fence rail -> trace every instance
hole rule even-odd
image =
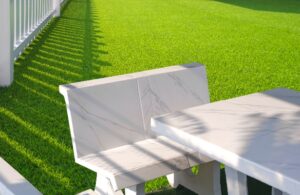
[[[12,83],[13,79],[13,63],[18,57],[37,35],[40,31],[49,21],[53,17],[57,17],[60,15],[60,11],[61,5],[67,0],[0,0],[0,28],[2,28],[0,34],[0,86],[8,86]]]

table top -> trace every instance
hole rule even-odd
[[[157,134],[162,135],[186,145],[228,166],[260,180],[279,189],[289,193],[300,192],[300,92],[286,89],[276,89],[268,91],[253,94],[231,99],[189,108],[181,111],[152,118],[151,124],[153,129]]]

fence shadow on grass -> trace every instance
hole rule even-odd
[[[50,23],[15,63],[15,79],[12,87],[0,89],[0,155],[22,174],[44,194],[74,194],[95,186],[95,174],[78,165],[74,161],[70,135],[64,101],[58,90],[58,86],[61,84],[102,77],[100,67],[112,65],[108,62],[102,61],[101,57],[108,53],[102,49],[105,43],[99,26],[92,16],[98,11],[93,9],[92,0],[69,0],[64,9],[60,18],[52,20]]]
[[[283,0],[285,1],[279,0],[214,0],[216,1],[224,3],[242,7],[254,10],[263,11],[277,12],[290,13],[300,13],[300,1],[294,0]]]

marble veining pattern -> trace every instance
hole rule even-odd
[[[136,73],[78,83],[61,86],[61,91],[69,102],[68,106],[73,137],[72,137],[77,156],[79,157],[120,146],[133,143],[151,137],[150,122],[151,117],[198,105],[209,102],[209,96],[205,68],[198,64],[183,66],[175,66],[162,69]]]
[[[202,65],[196,64],[190,65],[174,66],[161,69],[95,80],[60,86],[60,91],[66,99],[69,120],[75,153],[76,162],[110,179],[112,186],[116,190],[135,185],[157,177],[172,173],[175,171],[184,170],[200,162],[209,162],[212,160],[202,156],[199,158],[198,154],[184,146],[168,139],[164,139],[157,137],[153,138],[150,128],[150,123],[151,117],[167,113],[202,104],[209,103],[209,96],[208,87],[205,69]]]
[[[75,143],[77,146],[78,157],[127,144],[133,143],[144,139],[144,135],[140,104],[138,97],[138,92],[135,80],[131,80],[120,83],[105,84],[101,86],[89,87],[81,90],[75,89],[68,92],[69,103],[69,108],[71,111],[74,135]]]
[[[209,96],[206,76],[204,67],[202,66],[191,69],[188,69],[181,71],[160,75],[154,75],[150,77],[140,78],[137,81],[139,85],[139,94],[141,98],[141,105],[144,117],[144,121],[147,135],[151,135],[152,133],[150,126],[150,121],[151,117],[160,115],[180,110],[186,108],[207,103],[209,103]]]
[[[187,109],[152,119],[153,130],[159,135],[164,135],[170,138],[178,141],[200,151],[209,157],[214,158],[227,165],[261,180],[267,183],[292,194],[296,192],[300,192],[300,93],[296,91],[285,89],[277,89],[264,92],[258,93],[195,107]]]

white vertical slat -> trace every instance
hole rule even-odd
[[[31,27],[31,11],[32,7],[31,4],[31,0],[27,0],[27,6],[28,4],[27,9],[27,20],[28,18],[27,25],[27,33],[29,34],[31,30],[30,25]]]
[[[48,15],[48,7],[47,9],[48,5],[48,0],[45,0],[45,17],[49,16]]]
[[[17,22],[17,30],[16,28],[18,36],[17,42],[19,43],[21,39],[21,30],[22,24],[21,26],[22,21],[21,23],[22,13],[21,15],[22,11],[21,0],[17,0],[17,11],[18,9],[17,17],[18,15]]]
[[[16,41],[15,39],[16,45],[17,45],[20,39],[20,0],[16,0],[16,6],[15,4],[16,8],[16,12],[15,16],[16,14],[15,22],[16,22],[15,26],[16,26],[15,30],[16,36]]]
[[[49,0],[49,11],[51,14],[53,9],[52,8],[52,0]]]
[[[14,44],[13,46],[14,40],[14,32],[13,34],[14,28],[14,1],[12,0],[0,0],[0,28],[1,26],[0,41],[1,45],[0,50],[0,86],[7,86],[11,84],[13,80],[13,54]]]
[[[26,12],[26,35],[28,35],[30,31],[29,25],[30,21],[30,3],[29,5],[30,1],[31,0],[26,0],[27,7]]]
[[[40,23],[42,21],[43,15],[43,0],[40,0]]]
[[[50,12],[49,11],[49,0],[46,0],[46,10],[47,16],[48,16]]]
[[[21,0],[22,2],[22,39],[24,39],[26,32],[26,0]]]
[[[27,0],[27,34],[31,33],[30,32],[30,28],[31,16],[30,18],[31,14],[31,8],[32,8],[30,4],[30,1],[32,0]]]
[[[33,0],[30,0],[30,8],[31,6],[30,13],[30,33],[33,29],[34,21],[34,4]]]
[[[38,10],[37,12],[38,8],[38,0],[34,0],[35,7],[34,5],[35,9],[34,16],[34,22],[35,20],[34,24],[35,22],[34,29],[37,25],[38,21],[37,22],[38,18],[37,20],[38,16]]]
[[[50,1],[46,0],[46,11],[48,17],[49,11],[49,2]]]
[[[37,2],[37,25],[38,27],[40,20],[39,22],[40,14],[40,0],[36,0]]]
[[[43,20],[45,15],[44,12],[44,5],[45,5],[43,1],[42,0],[41,7],[41,14],[42,12],[41,19]]]
[[[40,0],[36,0],[37,4],[36,2],[37,9],[35,10],[37,11],[36,16],[36,26],[38,26],[39,22],[40,10],[39,12],[40,8]]]
[[[28,15],[27,10],[28,9],[27,2],[29,0],[23,0],[24,2],[24,28],[23,26],[24,30],[24,36],[22,37],[26,37],[27,31],[27,13]]]
[[[39,25],[42,21],[42,18],[41,20],[42,17],[42,13],[43,15],[42,10],[42,0],[39,0]]]
[[[48,15],[48,0],[45,0],[45,13],[47,17]]]
[[[51,0],[48,0],[48,13],[50,14],[52,9],[51,8]]]
[[[32,29],[34,29],[36,25],[36,0],[32,0],[33,10],[33,15],[32,13],[33,20]]]
[[[40,18],[40,24],[43,20],[43,14],[44,16],[43,11],[43,7],[44,3],[43,5],[43,0],[40,0],[40,9],[41,13]]]
[[[31,17],[32,22],[31,23],[31,31],[32,31],[35,25],[35,20],[34,16],[35,12],[35,0],[31,0],[31,4],[32,8]]]
[[[20,0],[20,40],[24,39],[23,38],[24,32],[24,1],[22,0]]]
[[[25,1],[27,0],[21,0],[22,4],[21,7],[22,5],[22,16],[21,20],[22,24],[22,31],[21,29],[22,33],[22,36],[21,34],[22,38],[23,39],[25,32],[25,24],[26,22],[25,21],[26,17],[25,19],[26,12],[25,14],[26,10],[26,6]]]
[[[53,0],[53,10],[55,10],[54,13],[53,17],[54,16],[55,17],[59,17],[60,15],[60,0]]]
[[[46,19],[46,5],[45,0],[43,2],[43,21],[44,19],[45,17]]]
[[[44,18],[46,18],[47,14],[47,0],[45,0],[44,3]]]
[[[33,20],[32,25],[32,31],[33,29],[34,28],[36,24],[36,19],[35,21],[36,17],[35,19],[36,7],[36,0],[32,0],[32,5],[33,9],[32,14],[32,22]]]
[[[30,0],[31,2],[31,24],[30,28],[32,32],[34,25],[34,20],[35,6],[35,2],[34,4],[35,0]]]
[[[28,18],[27,23],[27,34],[30,34],[31,28],[30,29],[31,23],[31,11],[32,7],[30,3],[31,3],[31,0],[27,0],[27,20]]]
[[[37,13],[38,11],[37,18],[37,24],[38,26],[40,22],[41,10],[41,0],[37,0],[38,4]]]
[[[44,18],[46,18],[47,14],[46,7],[47,9],[47,0],[44,0],[43,4],[44,6]]]
[[[14,0],[14,48],[16,46],[17,40],[17,35],[18,37],[17,32],[17,12],[18,14],[17,9],[17,0]]]

